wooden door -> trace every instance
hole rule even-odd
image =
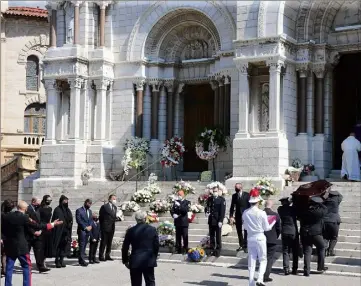
[[[198,135],[205,127],[212,128],[213,124],[213,114],[214,102],[213,91],[208,83],[203,85],[187,85],[184,94],[184,142],[186,150],[183,164],[185,172],[200,172],[208,170],[208,161],[202,160],[197,157],[195,150],[195,141]]]

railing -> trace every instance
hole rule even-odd
[[[44,134],[24,133],[3,133],[2,136],[3,136],[3,140],[2,145],[8,147],[24,146],[25,145],[31,147],[40,148],[40,147],[43,143],[45,139],[45,135]]]
[[[10,179],[14,174],[18,172],[18,159],[19,158],[15,157],[1,166],[1,183],[3,183]]]

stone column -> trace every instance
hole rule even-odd
[[[151,101],[152,103],[151,96],[151,88],[149,84],[148,83],[145,87],[144,97],[143,102],[144,102],[143,113],[143,137],[149,140],[151,139],[151,124],[152,120],[151,115]]]
[[[174,123],[174,135],[178,136],[183,137],[183,126],[181,121],[183,120],[183,101],[181,97],[182,96],[181,94],[185,85],[184,83],[179,83],[177,88],[175,92],[175,98],[174,103],[175,101],[174,107],[175,105],[174,118],[175,118]]]
[[[302,134],[306,134],[307,132],[307,75],[308,73],[307,66],[302,66],[298,68],[299,79],[298,94],[298,109],[297,115],[298,121],[298,133]]]
[[[106,139],[110,141],[111,140],[111,136],[112,118],[112,114],[113,90],[113,82],[111,81],[109,81],[109,83],[106,100]]]
[[[68,139],[75,140],[79,139],[80,137],[80,96],[83,79],[79,78],[72,78],[74,79],[69,79],[68,82],[70,86],[70,122],[69,135]]]
[[[315,125],[314,123],[315,129],[315,134],[324,134],[324,110],[325,112],[324,105],[324,81],[325,69],[324,65],[316,65],[313,69],[314,72],[316,76],[316,82],[315,103]]]
[[[46,111],[46,138],[44,142],[44,144],[54,144],[56,139],[56,128],[57,116],[59,105],[59,96],[55,80],[44,80],[44,84],[47,96]]]
[[[239,112],[238,110],[239,116],[239,127],[235,137],[238,138],[249,138],[249,129],[248,131],[249,123],[248,125],[249,119],[249,83],[248,66],[247,62],[240,61],[236,61],[236,65],[239,72]]]
[[[142,137],[143,135],[143,98],[144,80],[143,80],[136,83],[136,130],[135,128],[136,132],[135,133],[137,137]]]
[[[153,139],[157,140],[158,138],[158,123],[159,103],[159,83],[154,83],[156,84],[153,84],[152,96],[151,105],[151,139]]]
[[[80,5],[82,1],[72,1],[72,2],[74,6],[74,37],[73,44],[75,45],[79,44],[79,19],[80,9]]]
[[[173,109],[174,105],[173,100],[173,82],[167,82],[166,81],[165,86],[167,89],[167,109],[166,107],[167,112],[165,113],[167,113],[166,118],[167,116],[167,129],[166,138],[169,139],[173,137],[173,130],[174,114]]]
[[[227,76],[225,76],[225,83],[224,81],[225,86],[224,103],[224,114],[223,118],[224,124],[224,131],[225,135],[229,135],[230,133],[230,102],[231,98],[230,91],[231,91],[230,78]]]
[[[95,79],[94,82],[96,86],[96,120],[95,124],[94,141],[104,141],[106,138],[106,104],[107,90],[110,83],[110,81],[106,79]]]
[[[57,10],[53,9],[51,11],[51,16],[50,33],[50,47],[56,47],[56,41],[57,43],[56,34],[56,30],[57,14]]]
[[[223,78],[219,78],[218,80],[219,88],[219,92],[218,111],[218,122],[219,126],[223,131],[224,129],[224,118],[223,114],[224,108],[224,99],[225,95],[224,80]]]
[[[281,69],[283,65],[283,61],[278,61],[274,62],[268,62],[267,64],[269,67],[270,77],[269,82],[269,132],[273,135],[279,134],[281,130],[280,122],[281,112],[281,97],[280,93],[281,89],[280,87],[281,83]]]
[[[100,24],[99,22],[100,30],[100,42],[99,46],[102,47],[104,47],[105,39],[105,11],[106,5],[100,5]]]
[[[86,131],[87,126],[87,122],[89,105],[88,94],[87,96],[88,89],[87,91],[88,85],[87,80],[82,80],[80,95],[80,117],[79,119],[80,123],[79,134],[80,134],[79,138],[83,140],[88,139],[86,138],[87,134],[87,129]]]
[[[218,82],[214,80],[210,81],[211,87],[214,92],[214,126],[218,126],[219,122],[218,114],[219,112],[219,89]]]
[[[158,127],[159,135],[158,133],[159,138],[158,138],[162,143],[166,138],[166,131],[167,111],[167,93],[165,87],[166,86],[162,86],[160,90],[159,110],[158,119]]]

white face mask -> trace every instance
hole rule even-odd
[[[114,205],[116,205],[117,201],[116,200],[112,200],[111,203]]]
[[[213,194],[214,197],[218,197],[219,195],[217,191],[216,190]]]

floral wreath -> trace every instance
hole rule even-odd
[[[161,157],[162,155],[160,162],[162,166],[167,168],[175,166],[179,164],[183,157],[184,151],[185,153],[185,148],[182,141],[182,138],[176,136],[174,137],[165,141],[162,148],[161,149]]]
[[[196,141],[195,148],[196,153],[199,158],[203,160],[211,160],[217,157],[219,150],[221,149],[225,150],[227,146],[227,139],[224,135],[221,129],[217,128],[213,129],[209,129],[205,128],[205,130],[201,133],[199,135]]]
[[[123,169],[125,174],[128,175],[130,170],[133,168],[138,169],[142,167],[146,164],[146,157],[149,152],[150,148],[150,144],[148,139],[136,137],[132,137],[131,139],[127,139],[124,147],[125,153],[122,161]]]

